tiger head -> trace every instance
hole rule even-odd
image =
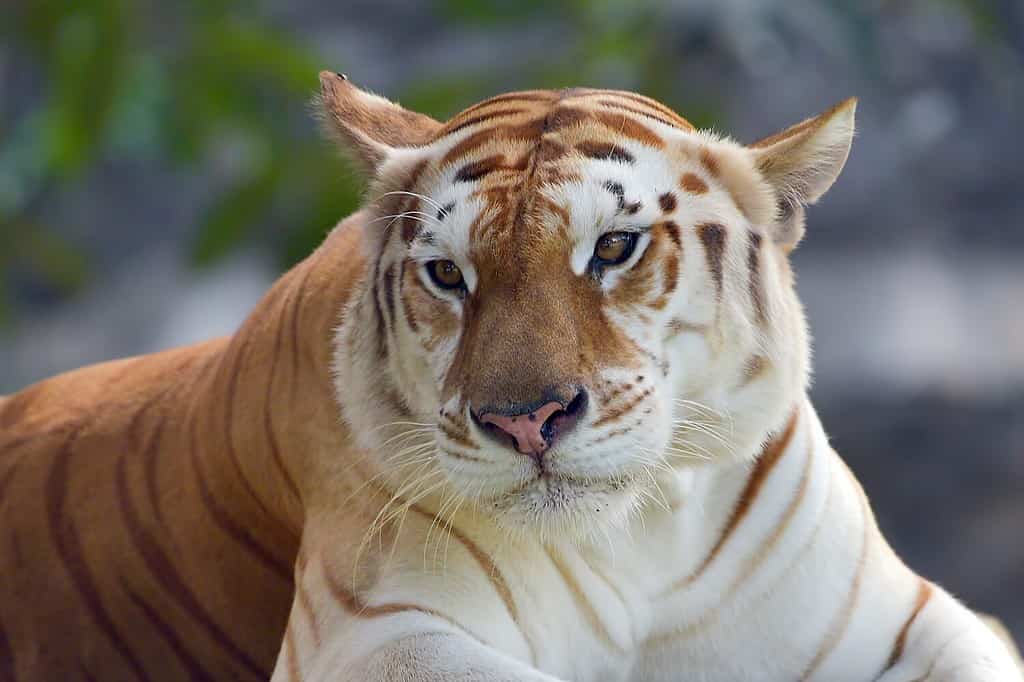
[[[325,126],[367,169],[372,178],[365,220],[366,269],[363,287],[345,310],[335,349],[338,400],[359,442],[405,491],[445,491],[509,529],[582,538],[619,524],[658,495],[658,481],[668,473],[750,459],[786,420],[806,390],[810,342],[787,257],[803,234],[803,209],[826,192],[845,164],[853,134],[854,100],[747,147],[694,127],[661,103],[632,93],[587,89],[502,94],[467,109],[443,124],[356,88],[343,76],[324,73],[321,100]]]

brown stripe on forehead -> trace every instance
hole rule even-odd
[[[433,137],[432,142],[441,138],[452,134],[469,127],[495,119],[511,116],[523,113],[529,110],[522,107],[507,107],[505,108],[499,108],[492,111],[483,111],[474,116],[468,117],[461,117],[455,118],[450,121]]]
[[[588,111],[562,104],[552,109],[545,118],[543,132],[555,132],[567,127],[573,126],[589,118],[590,114]]]
[[[762,238],[760,234],[750,231],[748,235],[748,261],[750,294],[758,321],[763,323],[767,318],[766,313],[763,288],[760,271],[760,253]]]
[[[607,142],[599,141],[583,141],[576,144],[575,148],[585,156],[589,158],[600,160],[611,160],[631,164],[635,163],[635,158],[626,150],[616,145]]]
[[[675,122],[677,126],[690,130],[695,130],[693,124],[668,107],[653,99],[634,93],[622,91],[613,91],[612,96],[619,98],[623,98],[631,101],[654,109]]]
[[[539,138],[544,131],[545,117],[538,117],[522,123],[492,127],[473,133],[451,148],[441,160],[440,166],[444,167],[456,160],[463,158],[475,150],[491,142],[503,140],[533,140]]]
[[[486,107],[499,103],[507,103],[517,102],[532,103],[553,102],[558,98],[558,94],[552,91],[538,90],[531,90],[504,94],[493,97],[468,107],[452,118],[452,121],[456,121],[471,113],[476,112]]]
[[[603,99],[598,102],[603,106],[622,110],[651,119],[670,127],[680,129],[690,130],[692,128],[684,128],[675,122],[664,117],[655,112],[646,110],[620,102],[608,99]]]
[[[468,182],[477,180],[499,169],[504,167],[505,160],[505,156],[501,154],[496,154],[467,164],[459,169],[454,176],[454,182]]]
[[[599,103],[608,106],[614,106],[624,108],[628,106],[636,113],[654,118],[665,119],[664,123],[679,128],[690,131],[695,129],[691,123],[670,108],[651,98],[627,91],[615,90],[575,89],[564,92],[566,98],[582,98],[587,99],[600,98]]]
[[[628,115],[603,111],[595,111],[592,116],[603,125],[613,132],[630,138],[648,146],[659,149],[663,148],[665,144],[661,137],[644,125]]]
[[[723,261],[725,246],[725,230],[720,224],[706,223],[698,226],[697,230],[704,247],[709,272],[715,284],[718,294],[722,292],[723,280]]]

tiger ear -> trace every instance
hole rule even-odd
[[[345,75],[324,71],[320,75],[321,90],[319,104],[327,133],[338,141],[343,149],[357,161],[366,172],[375,175],[385,163],[399,149],[420,146],[428,142],[441,127],[440,123],[428,116],[407,110],[384,98],[362,90],[353,85]]]
[[[786,250],[793,249],[804,233],[804,207],[817,201],[830,187],[838,177],[848,157],[854,133],[856,98],[850,98],[819,115],[805,120],[778,133],[751,144],[747,147],[753,154],[755,166],[774,193],[776,202],[776,216],[772,230],[775,241]]]

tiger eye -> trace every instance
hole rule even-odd
[[[428,273],[433,281],[441,288],[446,289],[456,289],[462,287],[464,283],[462,272],[454,262],[449,260],[436,260],[428,263],[427,267]]]
[[[595,247],[594,256],[600,263],[613,265],[622,263],[631,255],[636,242],[636,234],[627,232],[611,232],[601,236]]]

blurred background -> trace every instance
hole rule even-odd
[[[586,85],[631,89],[659,98],[693,121],[750,142],[854,94],[860,97],[858,138],[843,177],[809,217],[809,234],[794,259],[816,341],[815,400],[836,447],[862,478],[884,530],[907,562],[980,609],[996,612],[1024,641],[1024,178],[1020,161],[1024,123],[1024,4],[1018,0],[646,0],[631,2],[512,0],[485,5],[474,0],[288,0],[34,0],[4,4],[0,41],[0,394],[86,363],[187,343],[232,331],[277,275],[311,251],[334,223],[357,205],[361,186],[318,134],[308,108],[321,67],[346,72],[358,84],[442,119],[479,99],[510,89]]]

